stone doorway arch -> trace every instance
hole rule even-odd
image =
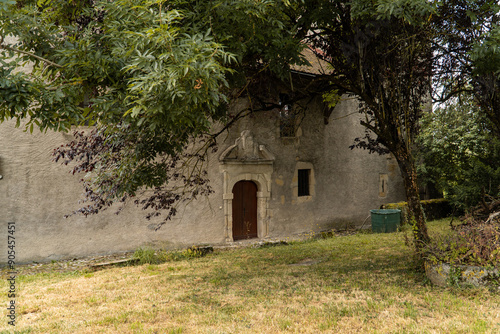
[[[225,238],[226,242],[233,242],[233,189],[236,183],[240,181],[252,181],[257,187],[257,237],[261,239],[268,236],[271,211],[269,207],[269,203],[271,195],[271,177],[273,172],[274,156],[266,149],[264,145],[258,145],[254,140],[250,131],[247,130],[242,132],[240,137],[236,139],[235,144],[227,148],[220,156],[220,170],[223,175],[223,187],[224,191],[223,195],[224,209]]]

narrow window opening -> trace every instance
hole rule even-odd
[[[380,174],[379,179],[379,197],[386,197],[388,192],[388,174]]]
[[[304,196],[310,196],[310,169],[299,169],[298,172],[298,195],[299,197]]]
[[[293,111],[293,106],[288,95],[286,94],[280,94],[280,98],[279,103],[281,107],[279,112],[280,118],[280,137],[295,137],[296,131],[296,115]]]

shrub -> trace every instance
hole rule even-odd
[[[426,248],[427,259],[434,263],[447,263],[457,265],[467,265],[490,266],[496,267],[500,266],[500,224],[495,221],[490,223],[482,223],[466,224],[458,226],[457,229],[450,234],[433,240]]]
[[[142,265],[143,264],[156,264],[160,262],[161,262],[158,256],[158,255],[154,249],[147,247],[145,248],[140,248],[135,251],[133,257],[134,259],[138,259],[138,263]]]
[[[448,217],[452,214],[452,208],[448,200],[443,198],[439,199],[424,200],[420,202],[424,210],[425,216],[426,214],[426,219],[430,221]]]
[[[208,254],[213,252],[213,247],[209,246],[193,246],[181,251],[172,251],[168,252],[163,250],[156,250],[152,248],[148,247],[144,248],[140,248],[136,250],[133,256],[134,259],[138,259],[138,264],[156,264],[163,263],[169,261],[176,261],[185,259],[202,257]]]
[[[434,220],[447,217],[451,215],[452,211],[451,206],[447,199],[440,198],[442,199],[421,200],[421,205],[425,216],[427,220]],[[384,209],[397,209],[401,210],[401,225],[408,223],[408,206],[407,202],[400,202],[396,203],[391,203],[384,205]]]

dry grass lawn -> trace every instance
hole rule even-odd
[[[17,279],[17,322],[15,327],[8,326],[6,312],[8,286],[5,279],[0,282],[2,301],[0,328],[1,333],[293,333],[500,333],[500,296],[498,292],[474,288],[467,289],[433,287],[426,281],[424,276],[412,269],[411,252],[404,244],[403,232],[388,234],[359,233],[355,235],[299,242],[284,246],[218,251],[205,257],[172,261],[158,265],[147,265],[112,268],[94,272],[53,273],[22,276]],[[438,233],[448,221],[431,222],[431,231]]]

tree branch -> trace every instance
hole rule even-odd
[[[63,66],[53,62],[49,60],[26,51],[20,50],[16,48],[10,47],[2,44],[3,40],[3,38],[0,42],[0,48],[27,55],[28,56],[35,58],[49,65],[60,68],[63,68]]]

